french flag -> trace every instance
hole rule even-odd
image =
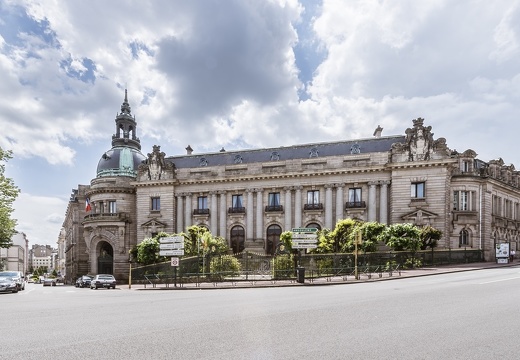
[[[87,196],[86,200],[85,209],[86,213],[87,212],[91,211],[91,207],[90,200]]]

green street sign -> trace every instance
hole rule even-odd
[[[293,228],[292,231],[294,233],[314,233],[318,232],[318,229],[316,228]]]

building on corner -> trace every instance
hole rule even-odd
[[[477,153],[470,149],[460,153],[450,149],[445,138],[434,138],[431,126],[427,126],[422,118],[415,119],[402,135],[382,136],[382,128],[378,127],[371,138],[248,150],[226,151],[196,154],[188,144],[185,155],[168,156],[156,145],[144,156],[137,133],[137,123],[132,113],[125,90],[125,98],[115,121],[116,128],[112,140],[112,148],[102,154],[97,167],[97,176],[87,185],[80,185],[72,193],[59,241],[64,250],[66,273],[71,279],[82,274],[112,273],[119,279],[128,279],[130,249],[143,240],[160,232],[179,233],[192,225],[204,226],[214,234],[225,238],[235,253],[245,249],[268,254],[275,252],[281,232],[300,227],[333,228],[338,220],[352,218],[389,224],[404,222],[432,226],[444,232],[438,248],[446,249],[482,249],[486,261],[494,261],[496,243],[509,242],[512,249],[518,249],[518,224],[520,220],[520,173],[501,159],[486,162],[477,158]]]

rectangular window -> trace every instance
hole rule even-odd
[[[411,196],[412,198],[421,199],[425,198],[425,183],[423,182],[418,182],[416,183],[412,183],[411,186]]]
[[[361,196],[362,194],[361,188],[350,188],[349,191],[348,199],[349,203],[360,203],[362,200]]]
[[[242,195],[232,195],[232,207],[235,208],[242,208],[243,206]]]
[[[160,211],[160,197],[152,197],[151,200],[151,210],[154,211]]]
[[[458,211],[468,211],[469,209],[469,192],[465,191],[455,191],[454,193],[454,197],[453,210]]]
[[[116,201],[109,201],[108,204],[108,209],[109,213],[114,214],[118,213],[117,212],[116,203]]]
[[[470,161],[465,160],[463,161],[462,162],[461,167],[461,171],[464,172],[469,172],[471,168],[470,165],[471,165]]]
[[[97,207],[99,211],[98,211],[100,214],[104,213],[104,205],[103,201],[99,201],[97,205]]]
[[[208,201],[207,196],[201,196],[199,197],[198,198],[198,209],[201,210],[208,209]]]
[[[312,190],[307,192],[307,204],[314,205],[320,204],[319,203],[319,198],[320,192],[317,190]]]
[[[280,193],[278,192],[276,193],[269,193],[268,198],[268,206],[274,207],[275,206],[280,206]]]

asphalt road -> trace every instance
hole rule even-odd
[[[414,278],[398,278],[389,281],[312,287],[294,287],[171,291],[134,291],[124,287],[114,290],[79,289],[69,286],[43,287],[38,284],[27,284],[26,290],[17,294],[0,294],[1,310],[0,359],[129,359],[421,359],[518,359],[520,355],[520,267],[507,267]]]

